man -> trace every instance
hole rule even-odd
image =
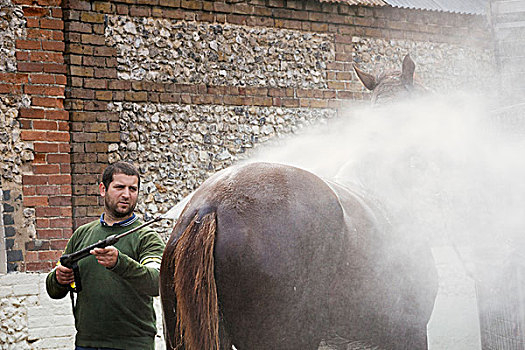
[[[155,350],[156,323],[152,297],[159,295],[159,271],[161,259],[165,245],[157,233],[148,227],[123,237],[113,246],[93,249],[90,253],[94,255],[78,261],[82,289],[78,294],[77,300],[74,310],[76,333],[76,350],[95,349]],[[72,253],[114,234],[119,234],[134,228],[141,224],[134,212],[137,201],[140,183],[139,173],[132,165],[125,162],[118,162],[106,167],[99,188],[100,194],[104,200],[104,212],[99,219],[80,227],[74,232],[65,249],[66,254]],[[56,299],[65,297],[68,293],[68,287],[74,280],[73,270],[59,264],[48,274],[46,282],[47,291],[50,297]]]

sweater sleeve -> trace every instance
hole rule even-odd
[[[53,299],[60,299],[64,297],[68,294],[68,287],[59,283],[56,278],[56,269],[54,269],[47,275],[46,282],[46,289],[49,296]]]
[[[68,285],[63,285],[58,282],[56,278],[56,267],[46,276],[46,290],[49,296],[53,299],[60,299],[64,297],[68,294]],[[66,247],[64,254],[69,254],[72,250],[72,240],[74,240],[77,234],[74,234],[71,238]]]
[[[142,235],[139,245],[139,262],[120,251],[117,263],[110,271],[116,273],[133,285],[139,293],[145,294],[153,297],[159,295],[159,275],[160,263],[165,245],[159,235],[153,231],[149,231]]]

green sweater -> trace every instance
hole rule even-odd
[[[119,251],[118,263],[112,269],[108,269],[98,263],[93,255],[79,261],[82,289],[77,295],[77,300],[75,309],[76,345],[87,347],[106,347],[130,350],[135,349],[140,350],[155,349],[156,321],[152,298],[159,295],[159,268],[144,266],[151,262],[160,263],[165,244],[156,232],[147,227],[122,238],[114,245]],[[119,234],[141,225],[139,220],[126,227],[104,226],[97,220],[80,227],[74,232],[65,249],[66,254],[77,251],[113,234]],[[67,285],[58,284],[54,270],[47,275],[46,286],[49,296],[55,299],[64,298],[68,293]]]

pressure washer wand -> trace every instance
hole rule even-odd
[[[70,290],[78,293],[82,290],[78,262],[83,259],[91,255],[90,251],[96,248],[104,248],[108,246],[113,245],[119,241],[120,239],[141,229],[163,219],[176,219],[178,216],[178,210],[173,210],[178,207],[176,206],[167,212],[151,220],[144,223],[137,227],[117,235],[111,235],[106,238],[88,246],[78,251],[68,254],[66,254],[60,257],[60,264],[73,270],[75,282],[69,286]]]

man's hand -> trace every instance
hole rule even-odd
[[[56,269],[56,278],[58,282],[59,283],[63,285],[68,285],[73,282],[74,282],[74,274],[73,270],[62,265],[58,265]]]
[[[118,250],[113,246],[108,246],[104,248],[96,248],[90,251],[91,254],[95,256],[99,264],[103,265],[107,268],[113,268],[116,264],[118,260]]]

